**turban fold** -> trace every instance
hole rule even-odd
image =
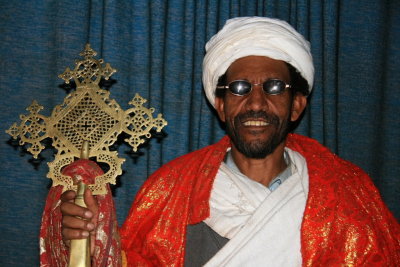
[[[206,45],[206,54],[203,63],[203,84],[206,95],[211,104],[214,106],[215,92],[218,80],[227,70],[234,61],[240,58],[248,56],[265,56],[273,59],[285,61],[297,69],[302,76],[308,83],[310,93],[313,85],[314,73],[314,69],[309,42],[291,26],[284,21],[276,19],[261,17],[239,17],[237,18],[229,19],[221,30],[215,35],[210,40]]]

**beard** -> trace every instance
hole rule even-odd
[[[231,139],[237,150],[249,158],[259,159],[264,158],[272,153],[286,138],[290,130],[290,123],[288,117],[280,120],[278,116],[274,114],[269,114],[264,111],[254,112],[256,111],[249,111],[239,115],[234,118],[233,123],[231,121],[227,121],[227,133]],[[246,141],[243,136],[239,134],[239,129],[243,127],[242,122],[250,118],[253,119],[259,119],[261,118],[266,121],[270,125],[266,127],[274,127],[275,129],[271,136],[264,140],[258,139],[250,141]],[[256,135],[260,132],[254,131],[252,134]]]

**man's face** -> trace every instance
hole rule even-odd
[[[244,155],[249,158],[263,158],[272,153],[278,145],[284,141],[289,131],[289,122],[297,120],[304,109],[306,102],[306,98],[300,94],[293,96],[288,89],[278,95],[268,95],[263,92],[262,85],[253,85],[256,84],[261,84],[269,79],[278,79],[290,84],[290,74],[285,62],[261,56],[248,56],[237,60],[227,69],[227,83],[236,80],[246,80],[252,83],[253,88],[249,95],[241,96],[237,96],[227,92],[223,98],[216,98],[216,108],[220,118],[226,123],[227,132],[231,139],[235,148]]]

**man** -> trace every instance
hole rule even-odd
[[[385,206],[368,176],[356,166],[338,157],[312,139],[288,133],[305,108],[313,83],[314,70],[308,42],[288,24],[282,21],[268,18],[248,17],[229,20],[221,31],[207,43],[203,69],[203,82],[207,97],[226,126],[228,136],[215,144],[183,156],[165,165],[149,177],[136,197],[126,221],[120,230],[123,256],[129,266],[240,266],[354,266],[400,266],[400,226]],[[102,216],[97,216],[102,200],[96,200],[86,191],[86,198],[89,210],[74,206],[71,201],[75,193],[67,192],[62,195],[63,237],[67,240],[99,232]],[[107,252],[98,248],[93,250],[95,258],[99,256],[98,251]],[[51,242],[48,234],[43,243]],[[82,216],[85,221],[73,216]]]

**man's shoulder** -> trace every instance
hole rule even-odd
[[[287,147],[301,154],[306,160],[309,172],[314,173],[318,173],[318,177],[324,176],[328,173],[330,173],[338,179],[343,179],[350,182],[355,182],[348,177],[361,178],[363,180],[368,176],[360,167],[351,162],[340,157],[328,148],[321,144],[317,140],[297,134],[290,134],[287,139]]]
[[[358,166],[349,161],[343,159],[315,140],[304,136],[296,135],[291,135],[288,139],[287,146],[301,154],[305,158],[308,170],[310,187],[310,194],[315,198],[327,198],[331,197],[333,201],[346,200],[347,205],[360,208],[365,204],[366,198],[359,196],[368,196],[370,200],[374,199],[376,203],[382,204],[379,192],[375,186],[370,176]]]
[[[301,154],[305,157],[307,161],[314,160],[333,160],[337,163],[340,163],[352,168],[357,166],[349,161],[346,160],[340,157],[329,149],[329,148],[325,146],[320,143],[315,139],[301,135],[297,134],[289,134],[286,145],[289,148]]]
[[[333,152],[332,152],[326,147],[320,143],[315,139],[305,136],[298,134],[289,134],[287,138],[286,145],[287,147],[300,153],[311,154],[322,154],[328,156],[333,155]]]

